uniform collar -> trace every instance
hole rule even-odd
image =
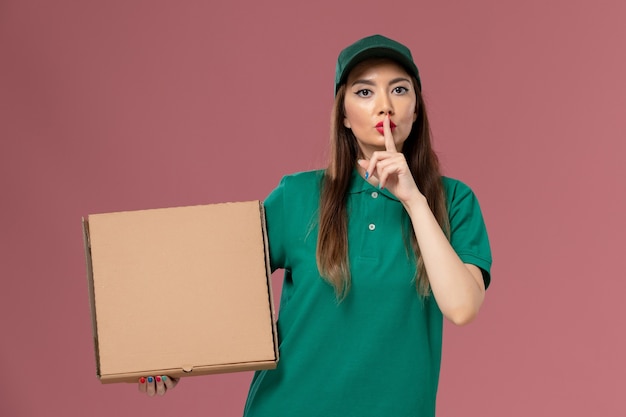
[[[399,199],[386,189],[381,189],[369,183],[361,176],[356,168],[355,168],[352,173],[350,184],[348,189],[348,193],[353,194],[364,192],[376,192],[396,201]]]

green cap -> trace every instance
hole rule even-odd
[[[359,40],[342,50],[337,60],[335,80],[335,95],[341,85],[346,82],[349,73],[356,65],[365,60],[375,58],[385,58],[393,60],[403,66],[408,73],[417,79],[419,88],[421,89],[421,84],[418,69],[413,60],[410,50],[405,46],[396,41],[380,35],[373,35]]]

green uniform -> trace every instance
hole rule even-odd
[[[352,286],[346,298],[338,304],[332,286],[320,277],[316,264],[317,228],[320,188],[323,171],[312,171],[286,176],[265,201],[272,271],[282,267],[285,271],[278,322],[280,360],[276,370],[255,372],[244,413],[246,417],[405,417],[434,416],[441,357],[443,317],[433,296],[419,297],[415,287],[415,260],[406,239],[411,232],[409,219],[401,203],[390,192],[373,187],[354,171],[347,200],[349,256]],[[462,261],[481,267],[488,285],[491,260],[489,243],[480,208],[472,191],[461,182],[444,177],[451,227],[451,242]]]

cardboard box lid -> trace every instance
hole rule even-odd
[[[134,379],[140,375],[168,374],[175,376],[241,370],[273,368],[278,360],[278,353],[263,208],[259,201],[135,211],[90,215],[84,222],[90,292],[98,374],[103,382]]]

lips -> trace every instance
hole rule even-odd
[[[381,134],[384,134],[384,130],[383,123],[382,121],[378,123],[377,123],[375,127],[377,131]],[[390,127],[392,131],[396,128],[396,124],[391,121],[390,119]]]

